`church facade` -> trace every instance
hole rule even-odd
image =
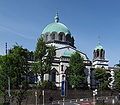
[[[102,47],[99,42],[95,49],[94,48],[93,57],[94,55],[93,60],[94,61],[90,61],[86,54],[78,50],[74,45],[74,38],[71,33],[69,29],[63,24],[59,22],[59,17],[57,12],[56,11],[55,22],[52,23],[47,25],[44,29],[41,35],[41,36],[44,40],[45,41],[47,46],[50,47],[48,46],[52,45],[56,47],[56,56],[52,65],[52,70],[50,76],[50,78],[48,74],[45,74],[44,79],[45,80],[49,80],[53,82],[55,82],[58,87],[61,87],[61,82],[66,79],[66,70],[68,66],[69,68],[69,60],[72,54],[74,54],[76,51],[80,53],[80,55],[84,58],[85,70],[86,77],[85,78],[87,83],[89,87],[91,87],[95,88],[96,82],[95,84],[94,73],[94,68],[101,68],[108,69],[108,60],[105,59],[105,51],[103,47]]]

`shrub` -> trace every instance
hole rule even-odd
[[[57,88],[54,82],[46,81],[45,81],[39,85],[38,83],[37,88],[46,89],[56,90]]]
[[[9,105],[9,103],[0,103],[0,105]]]

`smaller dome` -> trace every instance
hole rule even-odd
[[[63,54],[61,55],[64,56],[71,57],[72,54],[74,54],[74,52],[70,50],[65,50]]]
[[[98,40],[98,46],[95,46],[97,47],[93,50],[98,50],[99,48],[99,50],[103,49],[104,50],[103,46],[100,45],[100,40]]]

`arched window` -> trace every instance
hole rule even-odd
[[[72,36],[71,42],[74,47],[74,38]]]
[[[62,42],[63,37],[62,33],[59,37],[59,41],[60,39]]]
[[[46,35],[46,41],[48,41],[48,35]]]
[[[101,49],[100,57],[102,58],[103,56],[103,49]]]
[[[64,41],[65,39],[65,34],[62,32],[60,32],[59,35],[59,39],[60,41]]]
[[[96,57],[96,53],[94,49],[93,56],[95,60]]]
[[[52,35],[52,40],[55,40],[55,34]]]
[[[51,72],[51,82],[56,82],[56,72],[54,71],[55,72]]]
[[[71,39],[70,35],[68,33],[66,36],[66,41],[70,41]]]
[[[97,50],[97,57],[99,57],[99,50]]]

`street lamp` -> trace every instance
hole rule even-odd
[[[10,87],[10,77],[7,75],[6,75],[8,79],[8,91],[9,103],[11,105],[11,100]]]

